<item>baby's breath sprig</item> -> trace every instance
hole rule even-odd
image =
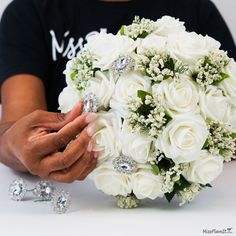
[[[156,82],[160,82],[166,79],[171,78],[179,78],[180,75],[184,73],[189,69],[187,65],[178,60],[171,58],[171,56],[166,53],[158,53],[154,50],[147,50],[142,53],[137,54],[135,62],[135,70],[140,72],[146,75],[152,79],[152,81]]]
[[[195,68],[194,72],[192,75],[193,80],[197,82],[201,87],[205,88],[209,86],[210,85],[217,85],[230,76],[224,72],[224,68],[229,64],[230,60],[226,52],[222,51],[218,51],[220,52],[211,52],[206,56],[198,61]]]
[[[121,27],[120,32],[121,35],[126,35],[131,38],[134,39],[140,38],[144,38],[150,34],[155,30],[155,22],[151,20],[143,18],[141,20],[139,16],[135,16],[135,18],[132,23],[131,25],[125,26],[125,25]]]
[[[87,51],[83,51],[76,57],[71,60],[71,65],[70,78],[74,83],[76,86],[78,90],[83,90],[86,88],[88,80],[92,77],[94,76],[94,72],[92,60],[92,55]]]
[[[130,129],[134,132],[138,132],[146,134],[156,138],[161,134],[163,129],[171,119],[171,117],[166,113],[164,108],[161,104],[160,98],[157,96],[153,96],[150,94],[144,91],[138,91],[138,97],[129,99],[127,104],[129,113],[127,118]]]
[[[177,193],[177,195],[180,200],[181,201],[179,205],[181,206],[185,204],[185,203],[189,203],[195,199],[195,198],[200,192],[203,188],[200,184],[194,183],[193,182],[190,186],[185,188]]]
[[[229,126],[225,124],[219,122],[211,121],[208,125],[209,135],[207,140],[204,146],[205,149],[209,150],[210,153],[214,155],[222,155],[225,161],[228,162],[235,158],[234,153],[236,149],[235,143],[234,141],[236,137],[235,136],[231,131]]]

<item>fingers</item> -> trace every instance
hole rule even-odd
[[[56,133],[50,133],[38,138],[35,142],[35,146],[37,147],[37,152],[41,152],[41,156],[44,152],[45,155],[50,153],[55,152],[61,148],[65,147],[72,140],[76,138],[80,132],[86,128],[87,136],[81,136],[85,138],[83,145],[87,145],[87,139],[93,135],[93,127],[87,125],[90,123],[95,119],[96,115],[92,113],[88,113],[80,116],[65,126],[60,130]]]
[[[67,124],[72,121],[77,117],[81,115],[83,108],[83,103],[81,102],[77,103],[74,108],[70,112],[65,114],[63,113],[57,113],[49,112],[41,110],[38,110],[32,113],[30,117],[30,121],[33,123],[34,127],[43,127],[49,130],[58,130],[60,129]]]
[[[66,169],[50,173],[48,177],[50,179],[58,182],[67,183],[71,183],[76,180],[83,180],[87,177],[89,173],[96,168],[97,159],[95,158],[93,152],[90,152],[86,151],[83,156],[83,157],[78,160],[75,164],[70,167]]]
[[[91,138],[88,134],[87,128],[86,130],[85,128],[78,137],[70,143],[68,147],[62,152],[58,152],[47,157],[41,160],[40,165],[41,165],[41,169],[44,169],[48,171],[48,173],[51,172],[66,169],[73,165],[76,162],[87,152],[91,152],[92,151]]]

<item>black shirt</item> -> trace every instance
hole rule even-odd
[[[87,36],[97,31],[104,30],[114,33],[118,31],[121,25],[131,23],[135,15],[148,18],[155,20],[165,15],[174,16],[186,22],[186,30],[209,35],[222,42],[222,49],[227,50],[230,56],[236,58],[236,49],[231,35],[223,19],[213,3],[207,0],[135,0],[127,2],[104,2],[97,0],[14,0],[7,8],[3,14],[0,26],[0,83],[11,76],[23,73],[30,74],[37,76],[43,80],[45,85],[48,105],[48,110],[52,111],[56,111],[58,106],[58,95],[66,85],[63,73],[67,61],[76,55],[86,40]]]

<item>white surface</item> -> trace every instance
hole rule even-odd
[[[50,205],[43,203],[35,203],[29,200],[21,202],[16,202],[9,200],[7,193],[9,183],[18,175],[0,164],[0,236],[27,236],[31,235],[38,236],[44,236],[52,235],[59,236],[63,235],[74,236],[94,236],[98,235],[107,236],[132,236],[137,235],[176,236],[194,236],[203,235],[203,229],[215,229],[219,230],[227,228],[233,228],[231,235],[236,235],[236,190],[235,186],[236,174],[236,161],[225,165],[224,173],[214,182],[214,188],[204,190],[192,203],[181,208],[178,207],[177,200],[170,204],[161,199],[154,201],[144,201],[140,208],[129,210],[123,210],[116,207],[113,197],[106,196],[96,190],[93,185],[89,181],[83,182],[79,182],[69,185],[58,185],[58,187],[69,190],[72,196],[73,200],[71,211],[64,215],[56,215],[52,213]],[[24,175],[31,187],[36,182],[37,178]]]

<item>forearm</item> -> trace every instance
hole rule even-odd
[[[0,123],[0,162],[5,165],[15,170],[20,171],[26,172],[27,171],[26,169],[19,161],[14,155],[11,151],[7,143],[6,136],[7,135],[5,135],[7,131],[14,123],[15,122],[7,122],[5,123]]]

